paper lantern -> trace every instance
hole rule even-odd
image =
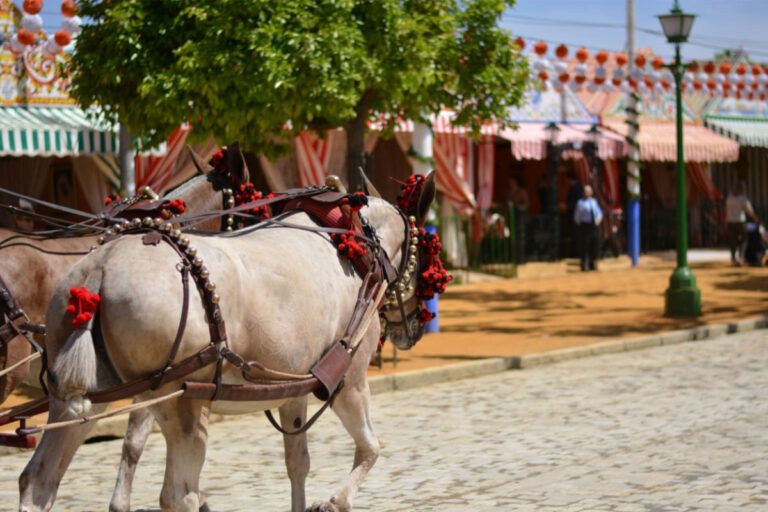
[[[567,57],[568,53],[568,49],[566,45],[562,44],[560,44],[555,50],[555,54],[558,58],[563,59]]]
[[[600,76],[602,77],[595,76],[594,79],[594,83],[598,85],[603,85],[606,81],[606,77],[604,76]]]
[[[724,74],[720,73],[716,73],[715,75],[714,73],[714,78],[717,83],[720,84],[724,83],[726,81],[726,77]]]
[[[562,61],[556,61],[553,63],[553,67],[557,75],[567,73],[568,69],[568,68],[567,64]]]
[[[662,57],[658,56],[657,56],[655,57],[654,57],[651,64],[652,64],[653,69],[658,70],[662,68],[664,64],[664,61]]]
[[[702,90],[703,86],[703,84],[699,81],[694,81],[692,84],[693,89],[697,91],[698,91]],[[664,83],[668,83],[666,82],[661,82]]]
[[[729,74],[732,68],[730,63],[725,62],[720,64],[719,69],[720,73],[721,73],[725,75]]]
[[[603,66],[602,65],[595,68],[594,73],[595,78],[606,78],[607,74],[607,69]]]
[[[569,86],[572,91],[577,93],[581,91],[582,87],[582,84],[575,81],[573,82],[571,82]]]
[[[764,92],[763,92],[759,94],[759,98],[761,101],[765,101],[768,97],[768,95]]]
[[[711,62],[707,62],[703,67],[705,73],[709,74],[713,74],[715,72],[716,68],[715,64]]]
[[[646,58],[643,54],[639,54],[634,58],[634,63],[637,68],[643,68],[646,64]]]
[[[38,33],[43,27],[43,21],[42,17],[38,14],[24,14],[20,22],[21,27],[32,33]]]
[[[620,52],[616,54],[615,55],[615,60],[617,65],[620,66],[624,66],[628,61],[628,56],[625,54]]]
[[[588,70],[587,65],[583,63],[579,63],[574,66],[574,74],[577,75],[586,75]]]
[[[758,75],[762,73],[762,70],[760,65],[758,64],[753,64],[752,67],[752,71],[753,75]]]
[[[54,36],[54,40],[59,47],[65,47],[71,42],[72,38],[71,34],[63,29],[61,29],[56,32]]]
[[[44,51],[50,55],[54,55],[58,54],[62,52],[62,47],[55,41],[55,36],[51,36],[46,42],[44,47]]]
[[[557,92],[559,92],[561,93],[565,91],[565,87],[563,83],[558,81],[557,81],[552,84],[553,89]]]
[[[696,76],[696,80],[703,82],[705,82],[709,79],[709,75],[705,73],[701,72],[703,73],[698,73]]]
[[[720,84],[724,92],[725,91],[730,91],[732,87],[731,83],[727,81],[725,81],[721,84]]]
[[[19,54],[23,53],[25,45],[19,41],[17,33],[10,38],[9,46],[11,51],[15,54]]]
[[[74,0],[62,0],[61,11],[64,17],[72,17],[76,15],[78,11],[78,8]]]
[[[742,91],[746,88],[746,84],[742,81],[740,81],[736,83],[736,88],[737,90]]]
[[[585,86],[588,92],[593,93],[597,92],[598,89],[598,85],[595,83],[597,82],[588,82]]]
[[[687,70],[692,73],[694,73],[698,72],[699,68],[699,63],[697,62],[693,62],[688,66]]]
[[[744,64],[742,63],[738,65],[737,64],[736,71],[737,74],[742,76],[746,74],[747,70],[747,66]]]
[[[601,50],[595,54],[595,59],[600,65],[604,65],[607,61],[609,57],[609,53],[605,50]]]
[[[31,45],[36,42],[37,36],[33,33],[23,28],[20,28],[17,34],[17,38],[20,43],[24,45]]]
[[[548,80],[549,78],[549,73],[545,70],[540,70],[537,75],[540,80],[544,82]]]
[[[539,71],[547,69],[549,65],[549,62],[545,59],[535,59],[533,63],[533,68],[535,71]]]
[[[574,78],[574,82],[578,84],[582,84],[586,82],[587,78],[585,75],[575,75]]]
[[[583,48],[578,49],[575,54],[576,59],[581,63],[582,63],[586,62],[589,57],[589,51],[585,48],[581,47]]]
[[[81,26],[82,22],[81,18],[78,16],[71,17],[62,19],[62,28],[68,32],[74,35],[79,34],[82,30]]]
[[[636,68],[634,68],[629,72],[629,77],[632,81],[637,82],[638,82],[643,79],[643,73],[640,69]]]
[[[521,52],[525,47],[525,40],[521,37],[517,37],[515,40],[515,42]]]
[[[558,75],[558,81],[564,84],[568,82],[570,78],[570,77],[569,73],[562,73]]]
[[[547,53],[548,47],[547,43],[543,41],[538,41],[534,46],[534,51],[537,55],[542,56],[543,56]]]
[[[43,4],[43,0],[24,0],[23,5],[23,9],[25,13],[32,14],[38,14],[42,10]]]

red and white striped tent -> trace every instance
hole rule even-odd
[[[482,136],[477,153],[477,166],[474,165],[474,155],[471,141],[465,128],[452,125],[454,115],[450,112],[443,112],[431,118],[433,130],[433,155],[437,177],[437,186],[459,209],[489,208],[492,195],[493,175],[493,140],[496,130],[491,124],[483,128]],[[294,144],[300,186],[316,185],[324,183],[325,177],[331,173],[331,156],[337,144],[343,143],[343,130],[329,130],[323,139],[311,132],[303,132],[295,139]],[[411,120],[396,120],[395,137],[405,155],[409,152],[414,125]],[[374,123],[369,127],[372,131],[366,142],[367,149],[372,149],[376,142],[377,132],[382,129],[385,123]],[[475,166],[477,170],[479,187],[476,195],[473,189]]]

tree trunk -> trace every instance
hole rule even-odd
[[[373,96],[372,91],[368,91],[361,98],[356,108],[356,117],[346,123],[345,128],[347,146],[346,161],[346,165],[348,188],[350,192],[359,191],[363,189],[362,182],[358,169],[361,168],[365,169],[366,163],[366,158],[364,142],[366,124],[369,114],[371,100]]]

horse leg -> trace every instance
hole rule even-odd
[[[310,466],[310,460],[307,445],[307,433],[295,435],[283,435],[287,471],[291,484],[291,512],[305,512],[305,484]],[[282,428],[287,431],[292,431],[303,426],[306,420],[307,404],[307,398],[304,397],[288,403],[279,408],[280,420]]]
[[[341,487],[328,502],[315,503],[310,507],[309,512],[346,512],[351,510],[354,499],[360,486],[377,459],[380,451],[379,443],[373,428],[370,409],[370,392],[367,381],[364,377],[353,383],[349,381],[336,398],[332,408],[354,441],[356,446],[353,469]]]
[[[128,426],[124,440],[117,480],[109,508],[109,512],[130,512],[130,498],[136,466],[141,456],[154,422],[154,418],[148,409],[139,409],[131,413],[129,417]]]
[[[20,501],[19,512],[44,512],[50,510],[54,503],[59,485],[75,453],[93,427],[96,422],[82,424],[44,432],[39,445],[19,478]],[[67,408],[65,403],[51,398],[50,405],[49,423],[61,420],[64,412]],[[104,410],[107,405],[93,405],[91,412],[95,414]]]
[[[209,407],[204,401],[178,399],[159,404],[153,407],[152,411],[159,424],[167,445],[165,477],[160,498],[160,505],[163,512],[198,512],[200,508],[199,478],[204,462],[206,450]]]

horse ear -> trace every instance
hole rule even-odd
[[[227,146],[226,156],[227,154],[227,165],[230,173],[237,183],[242,184],[250,183],[250,174],[238,141],[236,141]]]
[[[359,172],[361,176],[364,190],[365,194],[372,197],[381,198],[381,195],[367,176],[362,167],[358,167]]]
[[[193,149],[191,145],[187,145],[187,147],[191,160],[193,164],[197,170],[198,174],[206,174],[214,168],[206,163],[204,163]]]
[[[424,223],[429,212],[431,205],[435,198],[436,193],[435,178],[435,171],[433,170],[426,175],[424,183],[418,202],[418,208],[417,212],[420,225]]]

